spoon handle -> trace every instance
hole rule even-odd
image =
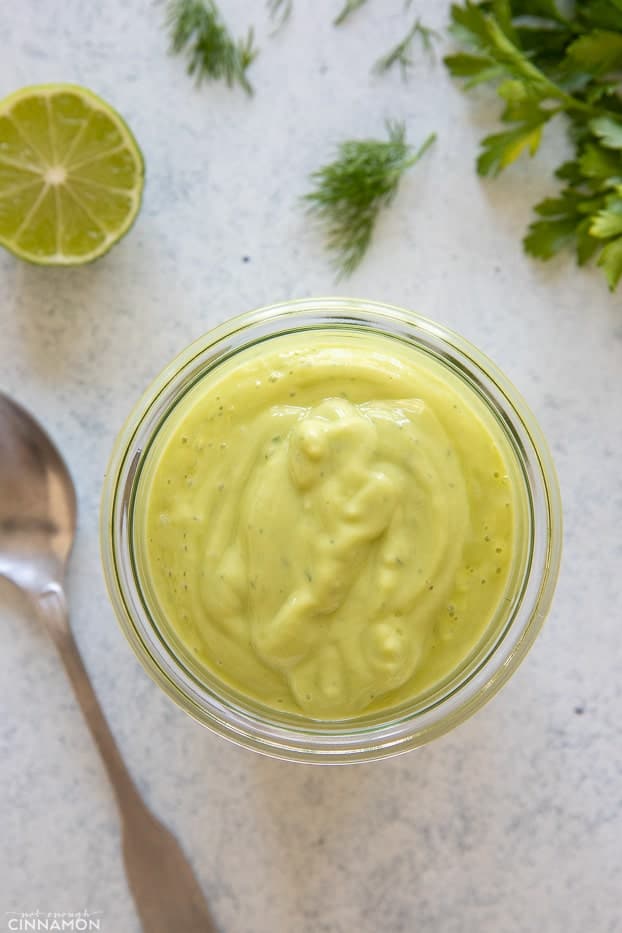
[[[144,933],[170,933],[174,930],[182,930],[186,933],[218,933],[200,886],[184,853],[174,836],[150,811],[143,801],[127,769],[98,701],[69,625],[65,596],[59,585],[51,585],[38,597],[37,608],[58,650],[87,723],[100,752],[114,790],[122,817],[123,852],[127,878],[141,922]]]

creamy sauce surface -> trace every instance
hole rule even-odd
[[[439,362],[388,337],[324,330],[275,338],[242,353],[204,376],[184,397],[162,427],[143,470],[136,503],[137,551],[148,597],[161,626],[198,665],[243,694],[274,709],[318,719],[342,719],[405,702],[430,689],[457,670],[496,623],[497,611],[506,598],[517,547],[517,475],[513,452],[503,432],[471,388]]]

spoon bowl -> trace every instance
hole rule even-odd
[[[75,488],[65,462],[48,436],[27,412],[4,394],[0,394],[0,574],[36,598],[51,583],[62,584],[76,529],[77,507]]]

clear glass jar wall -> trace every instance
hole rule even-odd
[[[286,759],[320,763],[364,761],[396,754],[421,745],[451,729],[482,706],[507,680],[529,649],[542,624],[553,595],[561,554],[561,506],[555,473],[547,445],[534,418],[519,394],[492,362],[461,337],[413,313],[381,304],[336,298],[303,300],[261,309],[228,321],[194,343],[166,368],[135,407],[118,438],[108,470],[103,494],[101,527],[103,565],[110,596],[123,631],[149,674],[186,712],[221,735],[257,751]],[[437,688],[395,708],[340,721],[320,721],[277,711],[256,703],[190,662],[174,639],[168,636],[154,610],[136,547],[134,506],[142,472],[150,449],[168,416],[198,381],[241,351],[277,336],[329,329],[336,333],[363,333],[387,337],[430,355],[464,380],[497,420],[514,451],[524,495],[523,554],[515,573],[514,592],[492,632],[463,666]]]

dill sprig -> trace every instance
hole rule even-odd
[[[436,138],[434,133],[416,151],[407,143],[404,123],[387,121],[388,141],[370,139],[346,141],[339,145],[336,159],[313,173],[310,177],[317,187],[304,197],[309,209],[326,227],[326,246],[334,255],[334,265],[339,278],[350,275],[360,263],[370,244],[375,223],[380,209],[390,204],[396,195],[400,179],[405,171],[417,162]]]
[[[341,11],[335,19],[333,24],[336,26],[341,25],[347,18],[364,4],[367,0],[345,0],[345,3]]]
[[[271,18],[275,24],[274,32],[278,31],[290,17],[293,9],[293,0],[267,0],[268,11]]]
[[[256,57],[258,51],[253,47],[254,36],[251,28],[245,38],[236,41],[229,31],[214,0],[168,0],[167,23],[171,36],[171,51],[176,54],[186,50],[188,57],[187,72],[196,79],[197,84],[210,79],[214,80],[223,79],[230,88],[237,82],[249,95],[254,92],[245,72]]]
[[[415,39],[419,37],[425,50],[429,52],[433,50],[433,41],[440,38],[439,33],[423,24],[418,17],[403,40],[376,62],[373,70],[377,73],[383,73],[389,71],[394,65],[399,64],[403,79],[407,78],[409,69],[413,66],[413,60],[411,56]]]

